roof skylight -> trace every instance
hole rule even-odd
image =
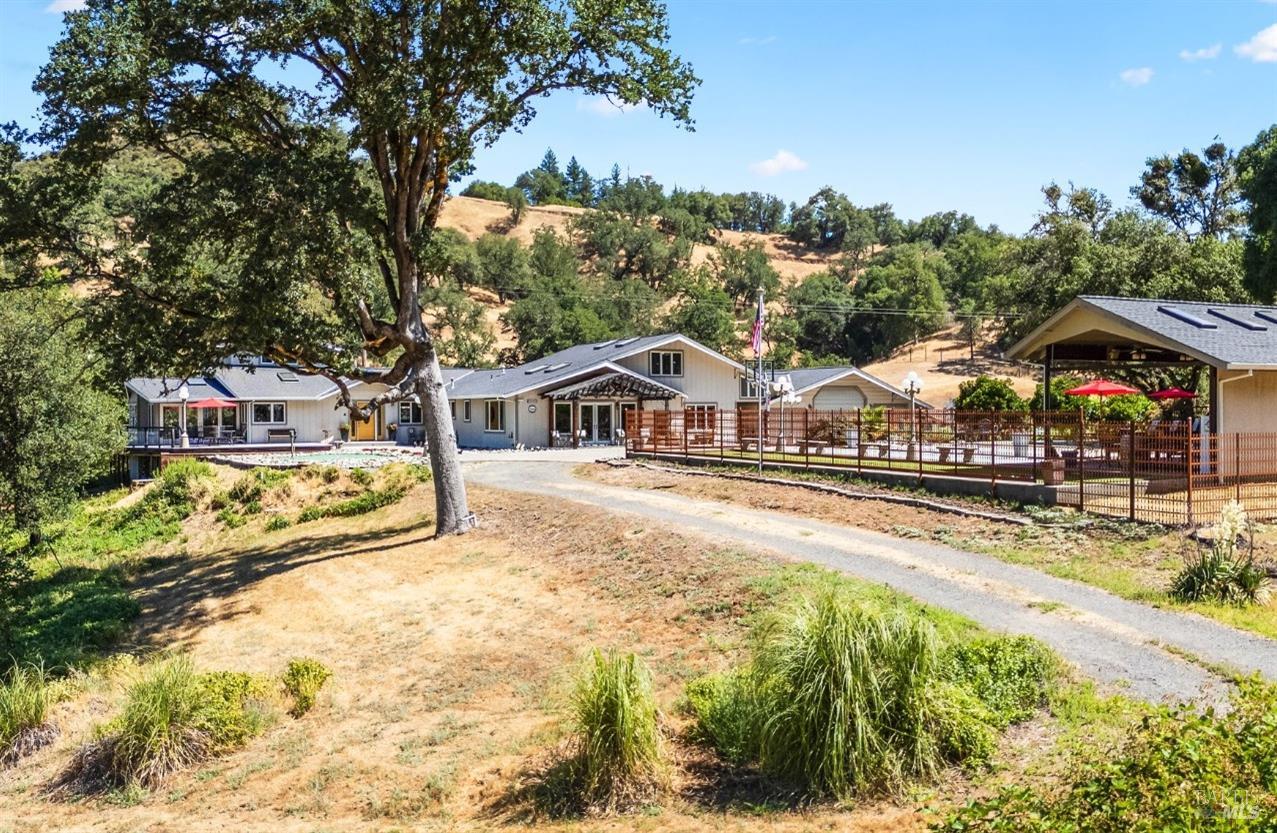
[[[1158,305],[1158,311],[1168,316],[1201,329],[1217,329],[1218,325],[1179,308],[1166,305]]]
[[[1267,326],[1241,317],[1241,316],[1228,311],[1211,308],[1207,310],[1208,314],[1251,331],[1267,331]]]

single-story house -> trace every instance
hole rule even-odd
[[[757,407],[757,392],[752,369],[679,333],[616,339],[571,347],[518,367],[480,370],[458,376],[447,386],[461,448],[494,448],[613,443],[629,409],[697,411],[709,423],[717,412]],[[804,406],[822,409],[854,408],[869,405],[908,406],[908,394],[852,366],[776,372],[789,374]]]
[[[516,367],[488,369],[445,368],[443,373],[460,448],[501,448],[615,443],[627,410],[695,410],[711,418],[715,412],[757,407],[757,393],[752,369],[679,333],[614,339],[571,347]],[[351,441],[391,441],[410,445],[422,440],[421,409],[415,397],[379,408],[369,420],[353,420],[339,404],[339,390],[332,381],[260,359],[232,360],[209,374],[187,379],[187,435],[196,454],[230,446],[288,445],[325,447],[347,435]],[[138,378],[126,382],[129,415],[132,476],[143,476],[159,462],[160,450],[178,446],[182,379]],[[786,370],[804,406],[828,411],[878,405],[905,406],[910,401],[903,391],[852,366]],[[357,402],[386,390],[381,385],[350,381]]]

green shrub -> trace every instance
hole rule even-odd
[[[6,766],[52,742],[58,732],[48,722],[48,712],[53,700],[49,683],[42,667],[14,664],[6,680],[0,683],[0,766]]]
[[[233,529],[242,526],[246,523],[245,519],[238,513],[230,507],[226,507],[217,513],[217,519],[228,528]]]
[[[570,765],[571,779],[577,797],[586,805],[617,807],[649,793],[657,782],[661,764],[661,752],[656,705],[649,673],[640,659],[632,653],[606,652],[595,650],[577,677],[572,702],[576,753]]]
[[[212,756],[237,748],[263,729],[269,720],[270,685],[254,675],[233,672],[197,673],[188,658],[179,658],[158,663],[145,670],[128,690],[122,714],[97,729],[94,740],[80,750],[56,786],[92,790],[114,787],[152,788],[164,782],[171,774]]]
[[[1083,752],[1063,788],[1011,786],[990,798],[973,801],[931,828],[936,831],[1042,833],[1069,831],[1092,833],[1153,833],[1157,831],[1271,831],[1277,824],[1277,688],[1253,679],[1240,684],[1227,714],[1185,706],[1157,711],[1132,728],[1119,749]]]
[[[1025,412],[1029,410],[1030,403],[1018,395],[1009,379],[1001,379],[984,374],[960,383],[958,396],[954,399],[954,408],[969,411],[1000,411]]]
[[[1057,669],[1057,660],[1048,648],[1040,642],[1028,636],[1003,636],[978,639],[956,645],[944,653],[946,676],[969,691],[985,705],[999,729],[1031,717],[1045,702]]]
[[[1235,501],[1231,501],[1222,509],[1220,519],[1213,531],[1213,541],[1210,547],[1198,547],[1172,582],[1170,596],[1185,603],[1206,602],[1245,605],[1266,602],[1270,595],[1270,582],[1265,571],[1255,564],[1253,556],[1253,529],[1243,507]],[[1238,540],[1246,541],[1245,552],[1239,547]]]
[[[313,505],[304,508],[297,518],[297,523],[306,523],[324,518],[326,514],[325,506]]]
[[[243,511],[244,515],[253,515],[260,514],[263,510],[262,504],[259,500],[255,499],[244,504]]]
[[[259,501],[266,491],[288,480],[290,475],[289,471],[260,466],[252,469],[239,478],[229,491],[228,495],[233,500],[245,504],[255,501]]]
[[[739,670],[722,674],[713,674],[694,680],[687,686],[686,695],[689,713],[696,719],[696,732],[698,739],[711,743],[725,760],[738,765],[758,758],[760,754],[760,729],[766,717],[749,675]]]
[[[299,524],[323,518],[355,516],[368,513],[397,502],[404,497],[405,491],[398,488],[388,488],[379,490],[369,490],[352,499],[324,506],[311,506],[304,509],[298,518]]]
[[[351,480],[355,483],[366,488],[372,484],[374,478],[372,473],[365,469],[356,467],[351,469],[348,473]]]
[[[282,680],[285,689],[293,700],[293,705],[289,713],[294,717],[300,717],[310,711],[314,705],[318,692],[332,675],[331,670],[317,660],[308,658],[291,659]]]
[[[269,518],[265,525],[266,531],[270,532],[282,530],[291,526],[292,524],[288,517],[282,514],[275,514]]]

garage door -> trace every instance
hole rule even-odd
[[[865,406],[867,400],[859,387],[849,386],[826,386],[818,391],[812,401],[813,407],[817,410],[854,410]]]

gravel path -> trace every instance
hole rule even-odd
[[[1227,684],[1204,666],[1213,663],[1277,679],[1277,642],[1245,633],[1196,615],[1167,611],[1122,599],[1102,590],[1002,561],[924,541],[901,539],[868,530],[655,491],[609,486],[573,477],[570,462],[475,463],[466,467],[468,480],[482,485],[540,494],[640,516],[735,545],[767,548],[789,558],[821,564],[875,582],[884,583],[923,602],[961,613],[993,630],[1029,634],[1043,640],[1095,680],[1151,701],[1192,700],[1216,704],[1226,699]]]

